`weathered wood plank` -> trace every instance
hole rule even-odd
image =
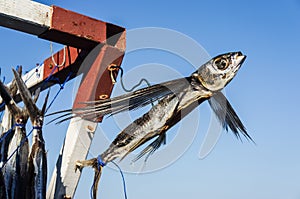
[[[35,35],[40,35],[49,28],[52,16],[52,7],[32,1],[26,0],[0,0],[0,25],[9,28]]]

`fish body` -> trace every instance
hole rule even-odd
[[[4,169],[4,176],[7,193],[8,198],[22,198],[26,190],[27,173],[27,169],[29,150],[28,140],[26,137],[26,130],[23,124],[19,124],[15,127],[15,131],[12,138],[8,148],[8,156],[12,155],[10,160],[5,164]],[[11,154],[16,153],[13,155]]]
[[[47,172],[47,159],[46,155],[44,139],[43,138],[41,129],[37,128],[33,130],[33,145],[32,143],[31,151],[28,162],[28,172],[29,176],[28,183],[28,188],[27,199],[31,198],[40,199],[46,198],[46,194]]]
[[[146,142],[154,137],[158,136],[165,132],[177,123],[172,122],[180,111],[186,108],[192,103],[197,102],[202,98],[208,99],[212,94],[210,91],[204,89],[196,90],[190,86],[189,86],[181,92],[176,95],[175,94],[171,94],[165,97],[152,107],[150,111],[146,113],[141,117],[137,119],[123,130],[116,138],[105,152],[101,154],[101,158],[105,164],[119,157],[123,159],[126,155]]]
[[[97,197],[97,189],[103,166],[117,158],[123,159],[126,155],[154,137],[159,137],[153,142],[142,152],[141,156],[154,151],[160,146],[164,139],[166,131],[176,124],[185,116],[205,100],[209,100],[213,110],[216,113],[225,113],[218,118],[224,127],[229,126],[235,134],[241,133],[246,137],[251,139],[231,106],[221,105],[221,97],[216,100],[211,100],[215,96],[223,96],[220,91],[229,83],[236,74],[246,57],[240,52],[234,52],[220,55],[212,59],[203,65],[189,77],[182,79],[170,81],[159,85],[155,85],[146,89],[142,89],[126,95],[114,98],[109,101],[97,101],[92,104],[87,103],[86,108],[72,110],[72,114],[87,119],[93,120],[93,117],[116,113],[124,111],[125,109],[130,110],[149,104],[151,100],[156,98],[160,99],[158,103],[151,108],[151,110],[125,128],[115,139],[108,148],[108,149],[98,156],[98,158],[93,158],[89,160],[77,161],[75,168],[80,170],[86,166],[92,166],[95,171],[93,190],[93,198]],[[225,97],[225,103],[229,103]],[[220,111],[220,107],[226,110]],[[238,129],[235,125],[241,125]],[[181,84],[184,79],[185,83]]]

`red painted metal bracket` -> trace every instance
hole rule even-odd
[[[82,49],[90,50],[94,48],[97,44],[101,43],[105,43],[107,40],[112,42],[107,44],[114,46],[114,42],[107,39],[113,36],[125,32],[125,28],[121,27],[108,23],[89,17],[82,15],[72,11],[61,8],[56,6],[52,6],[53,11],[49,29],[38,37],[66,45],[67,45]],[[125,42],[124,45],[123,51],[125,48]]]
[[[56,6],[52,6],[53,10],[50,28],[38,37],[72,46],[73,48],[68,47],[66,51],[66,62],[62,68],[58,68],[55,75],[63,79],[67,77],[65,72],[59,75],[59,71],[69,67],[71,72],[75,73],[85,71],[84,77],[79,88],[73,107],[73,108],[77,108],[81,106],[80,102],[91,101],[109,97],[113,88],[113,84],[108,67],[112,64],[121,65],[126,45],[125,30],[124,28],[88,17]],[[52,57],[44,61],[44,73],[46,78],[53,68]],[[64,53],[63,50],[54,55],[55,62],[59,63],[63,60]],[[89,61],[90,65],[83,64],[86,69],[82,70],[77,66],[82,64],[83,58],[93,59]],[[87,52],[95,54],[96,51],[96,56],[89,56]],[[80,48],[80,50],[75,48]]]
[[[36,18],[25,20],[9,13],[2,14],[8,22],[0,22],[1,25],[32,34],[36,35],[40,38],[67,45],[66,47],[44,61],[43,76],[43,80],[47,79],[51,73],[57,81],[50,81],[45,84],[42,89],[46,89],[56,83],[65,81],[67,77],[71,79],[83,73],[83,79],[74,103],[74,109],[81,106],[79,102],[92,101],[105,97],[109,97],[113,87],[110,72],[107,68],[112,64],[121,65],[126,45],[126,33],[125,28],[108,23],[68,10],[55,6],[48,7],[34,2],[30,2],[33,10],[37,7],[41,7],[40,14],[43,20],[36,20]],[[41,85],[44,81],[34,84],[30,89],[32,91]],[[61,67],[55,67],[55,63],[60,64],[65,60]],[[20,96],[16,96],[16,101],[20,100]],[[118,71],[114,71],[115,76]],[[71,71],[72,75],[68,77]],[[31,31],[33,29],[36,31]]]

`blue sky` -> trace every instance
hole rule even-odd
[[[257,145],[244,141],[240,142],[230,133],[224,133],[211,153],[204,159],[198,159],[199,149],[209,124],[210,112],[207,103],[200,106],[199,130],[189,149],[176,161],[166,168],[147,174],[125,174],[129,199],[145,198],[187,198],[232,199],[242,198],[249,199],[300,199],[300,134],[299,103],[300,99],[299,84],[300,66],[299,62],[300,52],[300,0],[293,0],[268,2],[256,0],[245,2],[235,0],[223,1],[145,1],[73,1],[69,0],[61,1],[48,0],[40,2],[48,5],[52,4],[125,27],[129,31],[136,28],[153,27],[168,28],[186,35],[202,45],[211,57],[229,51],[241,51],[247,55],[247,59],[236,77],[226,88],[227,97],[244,123]],[[11,67],[22,64],[27,71],[50,55],[49,42],[28,35],[4,28],[0,28],[0,33],[2,42],[0,67],[7,80],[11,79]],[[142,64],[155,63],[163,64],[183,75],[188,75],[194,70],[186,61],[170,53],[154,50],[145,50],[126,54],[122,67],[127,72]],[[119,173],[107,167],[104,171],[99,187],[99,198],[122,198],[122,185]],[[63,140],[67,124],[58,126],[50,125],[45,128],[45,138],[48,151],[49,171],[51,175],[55,157]],[[92,169],[85,169],[76,194],[76,198],[87,198],[92,181]],[[101,126],[102,130],[114,137],[120,130],[110,124],[114,123],[107,118]],[[73,85],[71,81],[57,100],[62,101],[72,95]],[[71,107],[71,101],[53,104],[52,111]],[[103,151],[97,151],[97,142],[92,148],[92,156]],[[159,161],[159,156],[148,161]],[[51,92],[57,91],[57,86]],[[56,45],[57,50],[62,46]],[[132,115],[137,116],[139,112]]]

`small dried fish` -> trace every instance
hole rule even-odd
[[[29,113],[29,115],[33,128],[33,138],[31,150],[28,160],[28,178],[26,198],[31,199],[42,199],[46,198],[47,169],[47,159],[46,155],[45,144],[42,133],[42,129],[45,111],[48,98],[50,92],[48,92],[43,105],[42,110],[39,110],[36,105],[35,102],[31,97],[31,95],[23,80],[15,70],[13,70],[17,85],[23,102]]]
[[[0,81],[0,94],[2,98],[6,105],[6,110],[11,114],[13,118],[14,128],[11,129],[9,134],[2,134],[2,138],[6,137],[1,144],[1,163],[5,165],[3,167],[1,170],[3,173],[3,185],[5,188],[5,192],[6,198],[24,198],[25,196],[28,177],[27,167],[28,163],[29,148],[28,141],[26,134],[25,126],[27,122],[29,116],[29,112],[26,107],[22,109],[18,107],[13,98],[17,91],[18,90],[17,81],[18,80],[14,79],[9,89]],[[32,100],[35,104],[39,95],[39,89]],[[19,68],[19,71],[14,73],[18,74],[18,78],[21,74],[21,68]],[[11,158],[8,161],[7,157]],[[31,93],[30,96],[31,99]]]

